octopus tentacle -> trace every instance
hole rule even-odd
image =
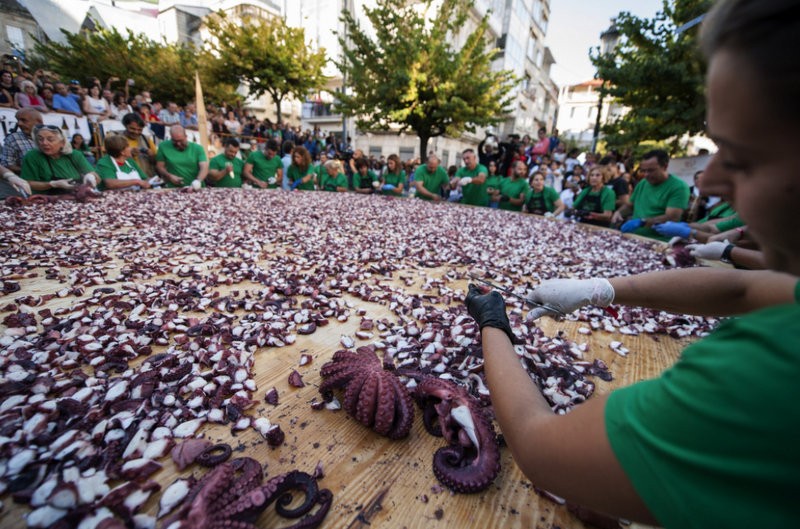
[[[306,514],[314,507],[319,492],[316,480],[310,475],[306,473],[298,471],[293,471],[283,476],[283,482],[278,493],[280,496],[276,505],[276,512],[281,516],[288,518],[297,518]],[[286,509],[286,507],[292,503],[293,497],[291,493],[292,490],[300,490],[304,492],[305,498],[302,504],[294,509]]]
[[[199,454],[196,460],[197,463],[203,466],[210,467],[214,467],[227,460],[232,455],[232,449],[228,444],[220,443],[211,446]]]

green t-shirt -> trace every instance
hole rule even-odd
[[[689,186],[675,175],[669,175],[666,181],[656,186],[651,185],[646,179],[640,180],[629,199],[633,205],[633,218],[642,219],[659,216],[665,214],[667,208],[677,208],[685,210],[688,205],[690,194]],[[663,237],[650,227],[643,226],[632,232],[638,235],[667,241],[670,237]]]
[[[199,172],[199,163],[207,161],[207,157],[201,145],[189,141],[185,150],[180,151],[175,148],[171,140],[165,140],[159,144],[156,156],[156,161],[164,161],[167,172],[182,178],[182,182],[181,186],[175,186],[170,181],[165,181],[165,187],[179,187],[191,185],[192,181],[195,180]]]
[[[268,182],[270,178],[276,177],[278,170],[283,168],[282,162],[280,157],[276,155],[268,160],[261,150],[257,150],[250,153],[245,163],[252,165],[252,174],[255,178],[264,182]],[[281,181],[276,178],[276,182],[268,185],[268,188],[277,188],[281,186]]]
[[[505,178],[500,175],[494,174],[496,175],[487,175],[486,181],[487,189],[487,194],[491,194],[492,190],[500,190],[501,186],[501,183]]]
[[[723,201],[722,203],[718,204],[711,209],[705,217],[697,221],[697,223],[707,222],[711,220],[720,219],[732,216],[736,214],[736,212],[729,202]]]
[[[402,185],[405,188],[407,177],[405,170],[402,170],[398,173],[386,173],[383,178],[384,178],[384,183],[393,185],[397,188]],[[398,196],[398,193],[396,191],[388,190],[381,190],[381,194],[392,196]]]
[[[342,187],[347,189],[348,185],[347,178],[344,173],[338,173],[336,177],[330,177],[326,171],[322,176],[320,182],[320,190],[332,192],[338,191],[337,187]]]
[[[687,347],[676,364],[657,378],[637,383],[611,393],[606,404],[605,421],[609,442],[626,475],[655,518],[666,528],[713,527],[727,528],[796,527],[798,510],[796,501],[800,490],[800,419],[796,402],[797,382],[800,378],[800,304],[796,303],[768,308],[723,322],[710,336]],[[800,284],[794,293],[800,303]]]
[[[616,193],[610,188],[603,186],[599,192],[595,192],[589,187],[581,191],[573,203],[574,210],[584,210],[597,213],[602,213],[606,211],[615,211]]]
[[[500,179],[499,188],[501,195],[516,199],[520,197],[520,194],[523,194],[523,203],[516,205],[511,204],[510,202],[501,200],[499,204],[500,209],[512,211],[521,211],[526,198],[530,189],[526,179],[522,178],[515,180],[509,177]]]
[[[209,165],[209,170],[224,170],[229,162],[233,167],[233,173],[224,175],[220,180],[214,182],[208,181],[210,186],[221,188],[242,188],[242,174],[244,166],[244,162],[237,156],[232,159],[228,159],[223,152],[210,160]]]
[[[485,181],[483,184],[470,183],[462,187],[463,196],[461,202],[465,204],[480,206],[488,206],[489,201],[487,191],[487,185]],[[473,178],[477,177],[479,173],[483,173],[484,175],[488,175],[488,170],[484,165],[478,164],[474,169],[470,170],[465,166],[458,169],[456,173],[457,178],[469,177]]]
[[[440,196],[441,188],[449,185],[449,179],[445,170],[439,165],[433,173],[428,171],[427,165],[423,164],[416,169],[414,178],[415,182],[421,182],[425,190],[435,195]],[[426,200],[432,200],[432,199],[419,193],[415,195],[418,198]]]
[[[720,233],[744,226],[745,224],[741,219],[737,213],[727,220],[723,220],[716,224],[716,226]]]
[[[75,180],[80,183],[84,174],[95,171],[82,153],[73,150],[70,154],[63,154],[57,158],[50,158],[37,149],[32,149],[25,154],[22,160],[21,171],[21,177],[27,181],[49,182],[54,180],[69,179]],[[46,190],[33,193],[44,194],[56,194],[60,190]]]
[[[300,180],[306,176],[315,174],[314,167],[310,165],[303,173],[298,166],[293,164],[289,167],[287,176],[290,183],[294,183],[295,181]],[[299,184],[296,189],[305,190],[314,190],[314,182],[312,177],[308,182]]]
[[[104,155],[97,163],[94,171],[100,176],[102,185],[102,180],[114,180],[119,179],[118,171],[135,177],[141,180],[147,180],[147,176],[133,158],[128,158],[123,166],[118,166],[115,160],[108,155]]]
[[[374,190],[372,183],[379,180],[377,175],[373,171],[368,169],[367,174],[363,178],[358,171],[354,172],[352,177],[353,185],[353,189],[365,189]]]
[[[560,195],[553,187],[545,186],[541,192],[535,192],[533,188],[530,188],[526,197],[525,203],[529,213],[533,213],[542,214],[555,211],[555,203],[560,199]]]

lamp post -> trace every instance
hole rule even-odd
[[[620,34],[616,26],[615,20],[611,18],[611,26],[600,34],[601,46],[601,54],[604,56],[612,55],[618,43]],[[591,148],[591,152],[595,153],[599,137],[604,96],[603,89],[606,81],[602,79],[596,119],[595,123]]]

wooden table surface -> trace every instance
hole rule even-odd
[[[323,525],[327,528],[350,527],[410,528],[457,527],[550,528],[577,529],[585,526],[564,508],[536,494],[530,482],[518,470],[507,449],[502,450],[502,470],[492,486],[485,492],[469,495],[452,493],[439,485],[432,471],[432,454],[444,443],[424,432],[418,412],[409,438],[393,442],[375,434],[347,416],[344,411],[312,410],[309,403],[318,396],[319,369],[340,346],[340,335],[353,335],[361,318],[354,315],[344,324],[335,320],[308,336],[299,336],[293,345],[280,348],[261,348],[257,351],[254,372],[258,389],[253,396],[259,403],[248,412],[255,417],[264,416],[280,424],[286,435],[285,445],[271,449],[260,435],[251,428],[233,435],[230,426],[207,424],[197,433],[216,442],[228,442],[235,448],[235,455],[252,457],[263,463],[269,476],[295,469],[312,472],[319,462],[325,471],[320,485],[333,491],[333,505]],[[580,324],[568,321],[558,322],[545,318],[538,323],[549,337],[562,330],[570,340],[589,343],[588,359],[599,358],[608,364],[615,380],[607,383],[594,377],[598,392],[603,392],[657,375],[676,360],[685,343],[662,335],[655,339],[652,335],[622,336],[615,333],[597,332],[587,336],[576,332]],[[0,307],[21,295],[52,292],[60,286],[57,282],[44,280],[40,277],[20,280],[22,291],[0,298]],[[28,509],[15,503],[7,495],[0,497],[5,505],[0,514],[0,528],[24,527],[22,516]],[[167,455],[163,460],[164,468],[153,476],[165,488],[179,476],[199,471],[195,465],[180,473]],[[365,302],[350,296],[355,309],[364,308],[369,319],[394,318],[387,306]],[[622,340],[631,352],[624,358],[613,351],[607,345],[613,340]],[[302,388],[289,387],[287,378],[294,369],[300,372],[306,385]],[[274,407],[265,403],[262,396],[273,387],[277,388],[281,402]],[[48,307],[69,306],[76,298],[51,299]],[[159,493],[146,504],[144,512],[156,515]],[[262,527],[272,527],[275,515],[266,513],[260,518]],[[304,366],[298,365],[302,353],[310,354],[314,361]],[[398,286],[413,290],[422,284],[421,278],[410,288],[395,279]],[[451,287],[466,289],[466,282],[455,282]],[[239,284],[232,288],[247,290],[248,284]]]

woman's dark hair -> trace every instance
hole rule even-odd
[[[122,121],[123,126],[127,127],[129,124],[134,123],[144,128],[145,123],[139,114],[133,113],[128,113],[123,116]]]
[[[298,154],[301,158],[301,163],[296,165],[301,169],[302,173],[303,172],[307,171],[311,164],[311,158],[310,154],[307,149],[301,146],[296,146],[292,152],[292,163],[294,163],[294,156]]]
[[[797,96],[800,91],[800,54],[796,53],[800,46],[800,3],[796,0],[719,0],[705,19],[701,32],[701,48],[708,61],[719,50],[730,50],[750,65],[756,73],[754,81],[762,84],[771,95],[764,100],[783,115],[789,113],[796,121],[800,121],[800,101]]]

